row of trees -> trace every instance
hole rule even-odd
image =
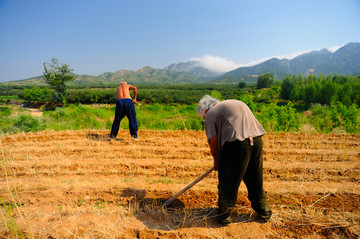
[[[324,105],[330,105],[338,101],[342,102],[345,106],[349,106],[354,103],[360,106],[360,76],[324,76],[320,74],[318,77],[311,75],[307,77],[303,77],[303,75],[295,76],[288,76],[281,82],[281,88],[280,97],[285,100],[298,101],[303,101],[307,107],[308,106],[313,103],[318,103]]]
[[[189,86],[183,86],[183,89],[179,88],[171,89],[162,86],[150,87],[146,86],[144,89],[140,86],[138,90],[137,100],[141,102],[150,104],[155,103],[161,103],[166,104],[177,103],[191,105],[189,104],[197,103],[201,97],[206,94],[210,94],[213,92],[218,92],[223,96],[221,97],[227,99],[232,98],[236,98],[239,92],[231,88],[216,88],[212,89],[207,87],[193,89]],[[86,104],[99,103],[112,104],[116,101],[115,94],[115,88],[110,89],[83,89],[79,90],[71,89],[67,92],[66,101],[69,103],[79,103]]]
[[[230,86],[209,87],[207,86],[185,85],[181,87],[165,86],[138,86],[138,91],[137,100],[146,103],[159,103],[168,104],[172,103],[189,104],[197,103],[202,96],[206,94],[211,94],[211,92],[218,92],[222,95],[221,98],[224,99],[237,98],[239,91],[234,89]],[[116,101],[115,94],[116,88],[102,89],[68,89],[66,94],[65,101],[68,103],[73,103],[90,104],[97,103],[112,104]],[[20,97],[30,102],[49,102],[52,98],[52,91],[48,88],[34,87],[32,88],[24,89]]]
[[[313,103],[318,103],[324,105],[330,105],[338,101],[344,105],[349,106],[354,103],[359,106],[360,104],[360,81],[359,77],[349,76],[317,77],[313,76],[305,77],[301,76],[287,76],[282,82],[278,82],[270,88],[264,89],[255,89],[254,87],[238,88],[232,86],[184,85],[148,85],[138,86],[138,101],[146,103],[174,103],[191,104],[195,103],[204,95],[216,91],[220,93],[222,99],[238,99],[242,96],[248,94],[253,95],[253,101],[259,103],[264,103],[268,104],[273,102],[284,103],[291,101],[303,105],[306,110]],[[89,104],[94,103],[111,103],[115,102],[115,87],[106,89],[92,89],[88,88],[82,89],[68,89],[64,98],[60,102]],[[60,99],[60,97],[54,97],[54,89],[35,87],[30,89],[24,89],[22,93],[21,97],[31,102],[47,102],[56,99]]]

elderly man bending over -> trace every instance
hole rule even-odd
[[[235,100],[226,100],[221,102],[207,95],[200,100],[197,110],[198,116],[205,119],[205,129],[211,152],[214,159],[214,171],[218,170],[218,192],[219,196],[217,213],[216,218],[219,223],[225,225],[231,223],[231,213],[237,201],[238,187],[243,179],[248,191],[248,197],[251,203],[252,208],[257,212],[257,217],[263,222],[267,222],[273,213],[267,203],[266,194],[263,188],[263,146],[262,137],[266,132],[257,120],[247,105],[241,101]]]

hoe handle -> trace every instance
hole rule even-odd
[[[167,206],[175,199],[190,188],[200,181],[214,170],[214,167],[211,168],[205,172],[205,173],[195,180],[190,184],[175,195],[168,199],[165,203],[166,207]]]

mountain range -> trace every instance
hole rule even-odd
[[[298,75],[301,73],[305,75],[313,74],[316,75],[320,73],[324,75],[334,74],[341,75],[346,75],[360,73],[360,43],[349,43],[333,53],[326,49],[323,49],[319,51],[314,51],[300,55],[290,60],[273,58],[262,63],[251,67],[242,67],[226,73],[223,77],[240,77],[257,75],[269,72],[269,73],[273,74],[275,79],[282,79],[288,74]]]
[[[288,74],[298,75],[301,74],[308,75],[311,73],[315,75],[320,73],[324,75],[334,74],[341,75],[357,74],[360,73],[360,43],[348,43],[334,52],[324,49],[300,55],[290,60],[273,58],[256,65],[249,67],[241,67],[221,75],[206,68],[200,65],[198,61],[190,61],[182,63],[175,63],[168,66],[163,69],[157,69],[147,66],[135,71],[125,70],[121,70],[114,72],[107,72],[98,76],[84,75],[75,75],[75,81],[71,82],[71,85],[113,85],[118,84],[120,80],[124,80],[131,84],[168,84],[191,83],[228,84],[237,84],[241,81],[250,84],[256,83],[258,75],[266,73],[272,73],[275,79],[282,79]],[[38,76],[24,80],[0,83],[2,85],[43,85],[45,82],[42,76]]]

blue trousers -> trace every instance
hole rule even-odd
[[[121,120],[126,116],[127,117],[129,121],[129,125],[130,135],[133,137],[137,138],[138,125],[137,122],[135,109],[134,104],[133,104],[131,99],[117,99],[116,104],[115,117],[112,126],[110,137],[115,139],[118,133]]]

